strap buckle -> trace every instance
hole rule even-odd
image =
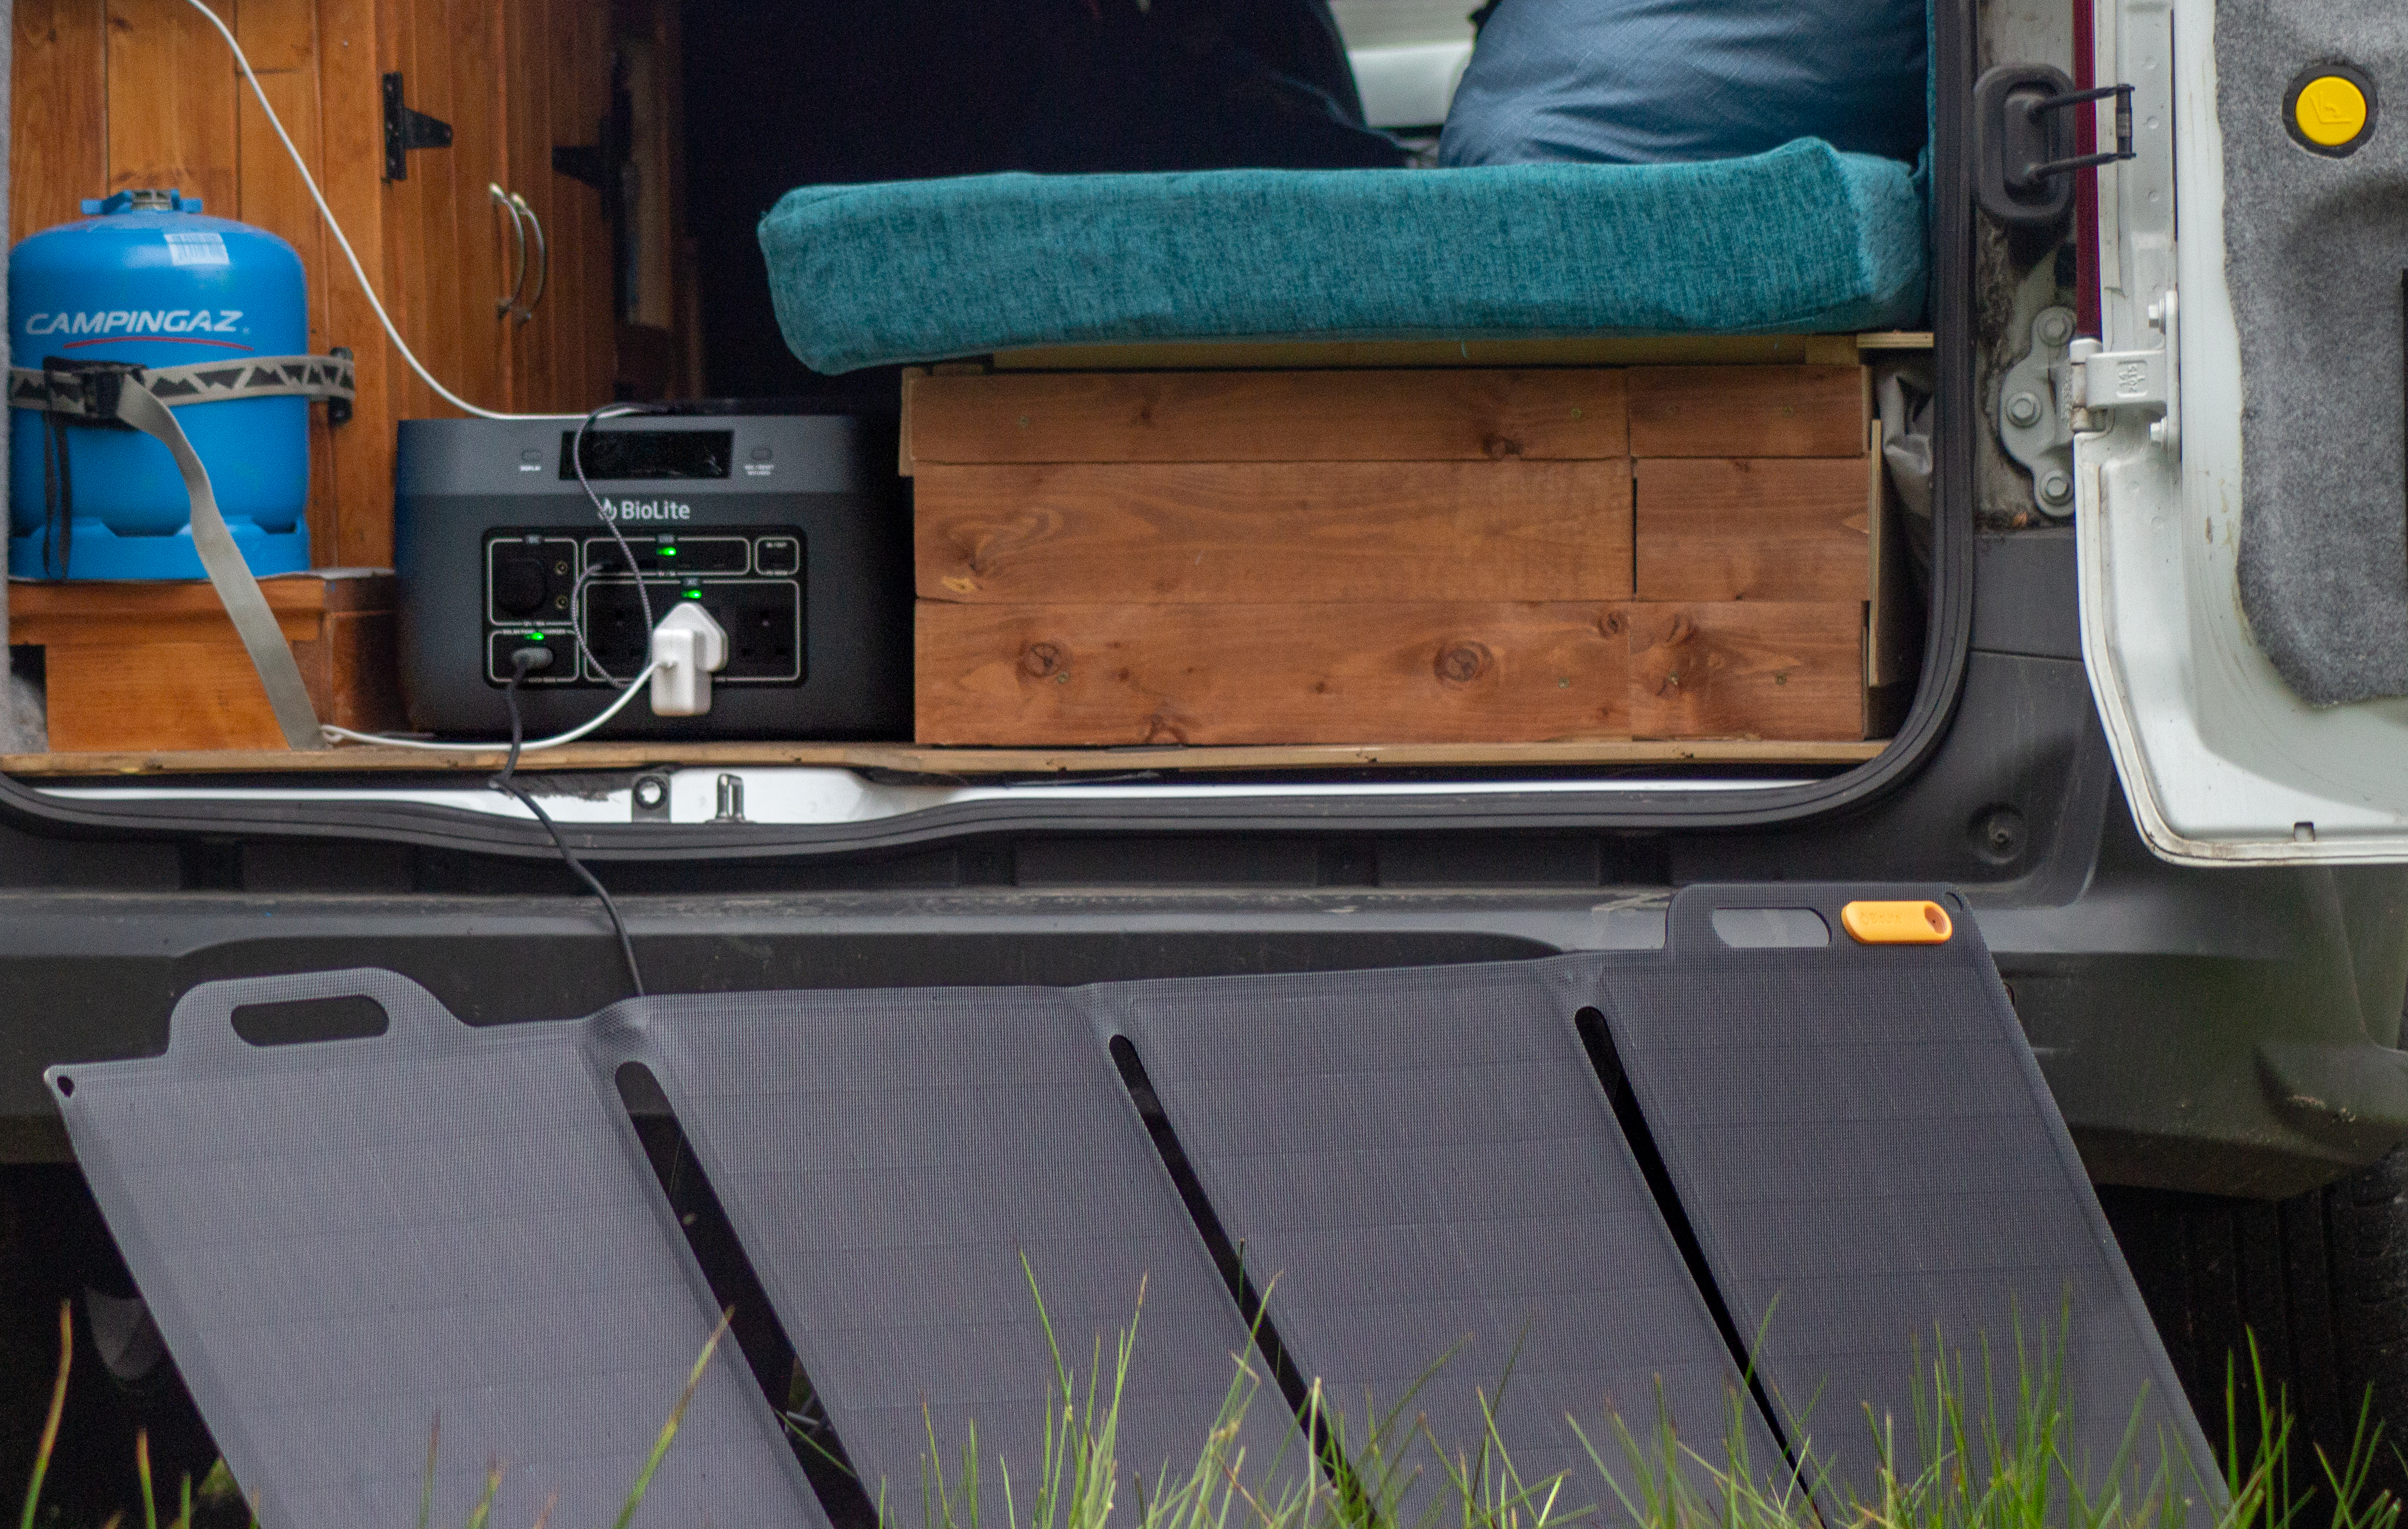
[[[49,411],[125,428],[119,416],[121,399],[128,382],[141,387],[146,368],[135,364],[45,357],[41,373]]]

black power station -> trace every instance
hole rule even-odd
[[[911,724],[910,531],[889,430],[850,416],[681,412],[600,420],[584,432],[583,466],[600,510],[580,483],[571,451],[579,420],[418,420],[401,424],[396,466],[396,563],[401,593],[401,676],[411,727],[443,736],[507,737],[508,715],[501,691],[518,649],[535,647],[554,656],[522,680],[521,705],[529,737],[566,730],[591,718],[646,664],[652,624],[681,601],[701,605],[728,633],[728,663],[712,677],[712,709],[698,717],[658,717],[639,697],[594,735],[603,738],[908,739]]]

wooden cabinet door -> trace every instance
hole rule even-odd
[[[509,187],[524,198],[540,227],[542,252],[524,293],[532,310],[513,319],[515,381],[522,407],[532,411],[580,413],[611,400],[615,365],[611,236],[601,191],[554,168],[553,150],[598,144],[611,95],[611,13],[607,0],[503,0],[510,61],[507,113],[510,126]]]
[[[386,70],[401,72],[406,105],[452,125],[452,145],[408,153],[408,176],[384,185],[388,290],[404,335],[426,367],[457,395],[486,409],[508,410],[519,403],[511,356],[516,338],[501,308],[516,262],[512,221],[492,195],[507,171],[506,54],[501,0],[393,0],[381,9],[380,58]],[[453,414],[415,377],[404,377],[396,394],[403,417]]]

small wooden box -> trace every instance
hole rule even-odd
[[[50,748],[59,753],[157,750],[280,750],[285,746],[264,689],[213,588],[205,582],[94,582],[10,584],[9,641],[44,647]],[[392,729],[402,718],[397,682],[394,578],[384,570],[331,570],[265,578],[261,584],[297,660],[322,721],[361,730]]]
[[[906,377],[904,453],[915,483],[917,741],[950,745],[1472,743],[1723,737],[1837,742],[1866,736],[1866,614],[1881,497],[1862,367],[1767,366],[1267,371],[944,373]]]

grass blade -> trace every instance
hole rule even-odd
[[[684,1415],[700,1384],[709,1364],[732,1322],[733,1307],[726,1308],[695,1361],[684,1389],[663,1427],[615,1522],[613,1529],[628,1529],[649,1488],[650,1483],[678,1433]]]
[[[145,1529],[158,1529],[156,1502],[147,1430],[137,1429],[135,1447],[137,1480],[140,1493]]]
[[[73,1354],[72,1301],[61,1302],[59,1323],[61,1342],[61,1353],[49,1408],[39,1442],[22,1512],[21,1529],[34,1529],[40,1494],[56,1445],[68,1385]]]
[[[490,1463],[481,1495],[466,1522],[465,1529],[485,1529],[505,1472],[501,1464],[496,1460]]]
[[[439,1450],[440,1430],[440,1417],[438,1412],[432,1422],[415,1529],[429,1529],[432,1501]]]

